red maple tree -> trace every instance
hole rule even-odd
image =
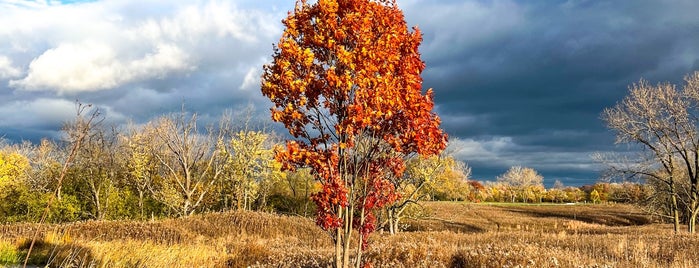
[[[350,239],[354,228],[360,233],[355,264],[360,266],[362,250],[367,246],[367,237],[376,227],[374,211],[394,201],[398,197],[388,177],[401,175],[404,170],[404,156],[411,154],[429,155],[437,154],[445,148],[447,137],[440,128],[440,118],[433,112],[432,89],[423,94],[421,73],[425,66],[417,49],[423,37],[417,28],[409,31],[401,11],[394,0],[318,0],[310,4],[304,0],[299,0],[294,9],[283,22],[286,28],[279,42],[274,49],[273,62],[263,67],[261,92],[273,102],[272,119],[284,124],[294,139],[287,142],[286,148],[278,148],[277,157],[288,171],[310,166],[315,177],[322,185],[322,190],[312,197],[317,206],[317,224],[329,231],[335,242],[335,267],[349,266]]]

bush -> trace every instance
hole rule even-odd
[[[19,253],[15,247],[11,243],[4,241],[0,241],[0,266],[8,265],[15,265],[19,264],[21,260],[21,255],[20,257]]]

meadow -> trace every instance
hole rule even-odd
[[[401,226],[404,230],[394,235],[379,231],[371,237],[371,245],[364,258],[375,267],[699,267],[699,237],[681,233],[674,235],[670,225],[656,223],[633,206],[616,204],[577,205],[532,205],[480,204],[457,202],[425,202],[421,213]],[[0,266],[14,267],[23,261],[32,235],[38,229],[40,238],[29,261],[37,266],[64,267],[325,267],[330,266],[333,252],[330,237],[309,218],[243,211],[233,211],[222,213],[211,213],[184,218],[149,221],[94,221],[39,226],[27,223],[19,223],[0,225]]]

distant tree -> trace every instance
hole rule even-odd
[[[467,199],[469,192],[469,185],[468,183],[471,176],[471,168],[464,162],[452,158],[448,160],[448,164],[445,168],[442,173],[437,173],[433,179],[433,183],[429,184],[425,189],[435,200],[463,201]]]
[[[162,181],[162,175],[158,155],[162,155],[164,151],[157,134],[158,130],[151,122],[139,128],[130,125],[125,133],[120,137],[122,146],[122,156],[124,159],[127,172],[125,176],[126,185],[137,193],[138,197],[138,203],[139,217],[141,220],[145,219],[146,200],[147,200],[153,187],[155,182]]]
[[[30,169],[29,160],[25,156],[18,153],[9,146],[3,146],[0,150],[0,221],[7,221],[9,217],[11,217],[21,213],[20,202],[21,196],[25,194],[26,188],[26,175]]]
[[[553,188],[549,190],[548,190],[545,195],[548,202],[549,201],[555,203],[560,203],[565,201],[567,197],[566,193],[564,192],[562,188]]]
[[[201,206],[206,197],[211,191],[214,185],[223,171],[223,164],[228,160],[222,157],[217,146],[219,139],[218,133],[212,129],[202,134],[197,127],[197,115],[187,116],[184,110],[180,113],[162,117],[156,121],[156,134],[162,147],[162,154],[156,154],[155,156],[166,171],[162,176],[162,181],[156,183],[152,189],[154,197],[175,211],[179,216],[188,216],[194,214],[197,208]]]
[[[468,188],[468,200],[472,202],[481,202],[485,201],[487,197],[486,190],[485,186],[482,183],[472,179],[467,180]]]
[[[445,199],[466,199],[468,192],[468,185],[466,181],[470,175],[470,168],[463,163],[447,153],[443,153],[439,156],[431,156],[426,158],[418,156],[413,157],[407,160],[406,172],[400,177],[391,180],[400,196],[396,201],[386,207],[386,223],[390,233],[394,234],[399,231],[398,227],[400,222],[403,217],[403,213],[411,205],[413,205],[427,197],[438,195]]]
[[[562,191],[564,191],[566,196],[565,201],[566,202],[571,202],[575,203],[578,202],[582,202],[586,200],[587,196],[586,192],[585,192],[579,188],[575,187],[567,187]]]
[[[514,195],[515,195],[510,186],[500,182],[487,181],[485,185],[484,185],[487,198],[486,197],[486,201],[491,202],[505,202],[509,200],[514,200]]]
[[[114,128],[109,128],[102,125],[94,125],[85,137],[81,147],[77,151],[74,164],[70,170],[70,174],[75,192],[85,197],[83,199],[89,200],[90,207],[89,212],[90,216],[95,219],[104,219],[108,210],[109,204],[109,197],[114,190],[118,179],[122,177],[121,170],[117,158],[117,138],[118,134]],[[76,135],[69,132],[81,130],[79,125],[69,125],[66,129],[69,136]]]
[[[423,95],[421,73],[425,66],[418,52],[421,36],[419,31],[410,32],[400,9],[393,0],[323,0],[310,2],[300,0],[284,21],[285,30],[275,49],[272,63],[265,66],[262,78],[262,93],[273,102],[272,120],[283,123],[294,138],[278,156],[288,170],[309,166],[323,188],[314,197],[318,210],[316,223],[330,232],[335,244],[335,267],[346,267],[350,265],[350,243],[354,228],[360,233],[355,261],[357,268],[361,265],[362,251],[367,244],[368,235],[375,229],[375,211],[392,202],[397,197],[391,183],[385,179],[388,175],[400,177],[404,171],[403,156],[415,153],[427,156],[437,154],[445,147],[446,137],[439,128],[440,120],[433,111],[432,90]]]
[[[554,183],[552,188],[554,189],[558,189],[560,190],[565,188],[564,184],[559,180],[557,178]]]
[[[590,191],[590,201],[593,203],[599,203],[603,200],[601,200],[599,192],[595,189],[593,189],[591,193]]]
[[[226,180],[231,183],[232,199],[235,200],[237,209],[251,209],[255,200],[259,200],[259,206],[264,207],[269,191],[270,184],[282,179],[285,175],[281,170],[281,164],[275,160],[273,149],[274,143],[271,136],[263,131],[245,130],[240,130],[232,136],[229,140],[219,144],[221,157],[227,160],[223,167]]]
[[[497,181],[509,186],[513,189],[513,193],[517,194],[511,194],[512,202],[515,202],[515,196],[518,196],[522,198],[522,202],[527,202],[528,197],[535,194],[537,192],[541,192],[543,188],[543,177],[535,170],[531,168],[519,166],[513,166],[506,172],[497,178]]]

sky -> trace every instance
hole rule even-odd
[[[548,187],[558,179],[566,185],[576,186],[594,183],[603,168],[590,157],[594,152],[624,152],[628,147],[614,144],[614,134],[603,125],[600,114],[605,107],[611,107],[625,96],[629,85],[643,78],[655,83],[665,81],[681,83],[684,75],[699,69],[699,1],[688,0],[666,1],[490,1],[452,0],[396,0],[410,26],[419,26],[424,38],[420,51],[426,64],[423,88],[434,88],[436,109],[458,158],[469,164],[476,180],[493,180],[513,165],[529,166],[541,172]],[[116,124],[142,123],[166,113],[179,111],[183,102],[204,121],[215,121],[224,110],[252,109],[259,120],[269,120],[270,102],[260,93],[259,86],[262,65],[270,61],[273,43],[277,42],[283,30],[281,21],[294,6],[294,1],[266,0],[219,1],[120,0],[109,1],[32,1],[0,0],[0,136],[13,141],[58,137],[62,123],[75,117],[75,99],[101,107],[108,122]]]

